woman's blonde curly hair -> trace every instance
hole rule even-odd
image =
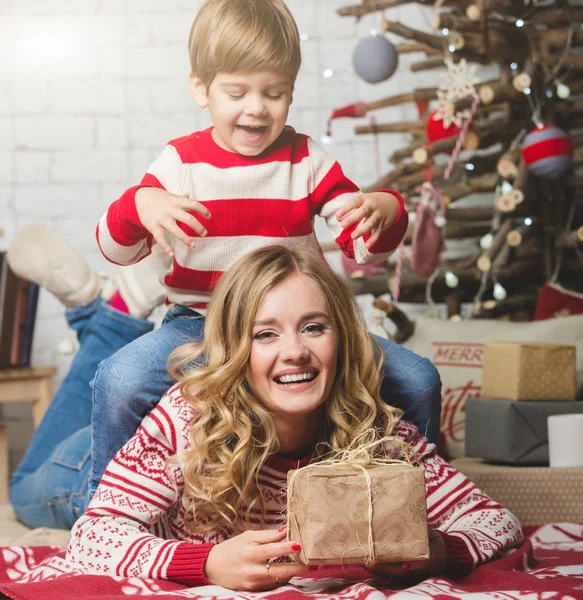
[[[324,406],[324,417],[316,441],[316,460],[321,453],[345,449],[357,437],[372,427],[379,427],[379,437],[389,435],[402,412],[384,403],[379,396],[382,364],[380,344],[375,346],[363,323],[354,295],[343,279],[335,273],[315,248],[290,249],[280,245],[258,249],[241,259],[223,275],[215,289],[209,306],[203,343],[182,345],[169,358],[171,374],[181,383],[182,396],[193,406],[195,415],[190,434],[190,448],[182,464],[185,482],[183,496],[198,530],[211,530],[222,524],[243,530],[253,510],[264,511],[265,506],[258,482],[260,469],[270,455],[278,452],[279,445],[271,412],[254,396],[246,378],[252,342],[252,333],[255,317],[266,293],[293,274],[301,273],[315,281],[326,298],[331,321],[337,332],[338,344],[336,378],[329,397]]]

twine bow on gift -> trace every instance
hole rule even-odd
[[[303,474],[308,470],[315,470],[339,466],[346,466],[361,470],[365,479],[368,504],[368,533],[367,546],[362,548],[365,552],[363,563],[366,568],[372,568],[376,563],[376,555],[372,524],[373,520],[373,506],[374,502],[372,481],[368,470],[374,467],[380,467],[392,464],[407,464],[413,467],[410,456],[410,447],[400,439],[393,436],[386,436],[380,439],[370,439],[377,437],[378,433],[376,429],[372,428],[356,437],[347,448],[334,452],[332,456],[316,463],[305,466],[293,472],[288,483],[288,516],[290,500],[295,492],[295,481],[300,470]],[[400,446],[403,459],[392,458],[386,455],[385,444]],[[292,514],[298,533],[300,530],[295,515]]]

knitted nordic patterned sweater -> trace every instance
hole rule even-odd
[[[196,533],[196,522],[188,527],[184,506],[181,500],[184,481],[178,461],[167,460],[181,454],[189,447],[189,431],[194,409],[182,398],[177,384],[163,398],[144,420],[137,433],[116,455],[108,467],[86,512],[73,527],[68,553],[70,559],[90,573],[171,580],[191,586],[207,584],[203,568],[212,546],[235,535],[228,527],[220,527],[210,533]],[[425,469],[429,525],[441,532],[448,548],[449,568],[464,571],[492,558],[499,551],[513,547],[522,540],[520,526],[514,516],[479,490],[464,476],[435,454],[435,447],[408,422],[400,422],[394,432],[413,446]],[[258,521],[251,523],[252,528],[272,528],[280,526],[286,507],[285,485],[288,471],[307,464],[309,457],[296,462],[273,455],[262,468],[259,477],[268,512],[263,525]]]
[[[152,238],[138,218],[135,200],[136,191],[141,187],[158,187],[177,195],[187,194],[208,208],[212,216],[208,220],[196,213],[191,213],[207,228],[208,236],[201,238],[185,224],[178,224],[188,235],[197,238],[195,248],[190,248],[172,236],[167,236],[175,254],[172,270],[164,279],[169,302],[199,308],[205,308],[215,285],[222,273],[241,257],[258,248],[273,244],[295,247],[309,245],[320,251],[314,233],[314,218],[317,214],[325,219],[332,235],[345,254],[360,264],[382,262],[398,246],[407,229],[408,219],[401,196],[389,189],[399,199],[401,206],[396,220],[368,252],[364,242],[371,236],[366,235],[355,242],[349,237],[357,224],[344,230],[335,217],[335,211],[360,190],[343,173],[341,167],[308,137],[286,127],[276,142],[260,156],[246,157],[223,149],[214,142],[211,128],[171,141],[150,167],[140,184],[128,190],[110,206],[99,222],[96,233],[98,244],[105,257],[112,262],[123,265],[135,263],[150,253]]]

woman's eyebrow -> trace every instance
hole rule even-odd
[[[301,316],[301,321],[305,321],[318,318],[323,319],[330,320],[330,316],[326,313],[317,311],[319,312],[312,312],[306,313]],[[273,325],[277,323],[277,318],[269,318],[267,319],[259,320],[254,322],[253,326],[266,326]]]
[[[311,313],[307,313],[302,316],[302,320],[308,320],[320,318],[326,319],[330,319],[329,315],[327,313],[321,312],[309,312]]]

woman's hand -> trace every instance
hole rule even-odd
[[[191,199],[186,195],[174,195],[164,190],[157,188],[145,187],[138,190],[135,197],[136,208],[140,221],[167,255],[174,256],[173,252],[165,237],[166,231],[189,247],[195,247],[195,239],[189,236],[180,228],[179,223],[183,223],[202,237],[206,237],[207,229],[190,213],[195,212],[208,219],[211,215],[209,210],[199,202]]]
[[[442,536],[435,530],[428,528],[430,553],[429,559],[399,563],[378,564],[367,570],[380,579],[396,581],[418,580],[422,580],[441,572],[445,569],[448,560],[446,544]]]
[[[278,530],[265,530],[247,531],[215,546],[211,550],[207,558],[204,569],[205,577],[210,583],[234,590],[242,590],[253,591],[270,589],[287,582],[293,577],[309,571],[309,567],[299,563],[274,563],[270,561],[301,550],[299,543],[291,541],[283,541],[286,535],[285,528]]]

